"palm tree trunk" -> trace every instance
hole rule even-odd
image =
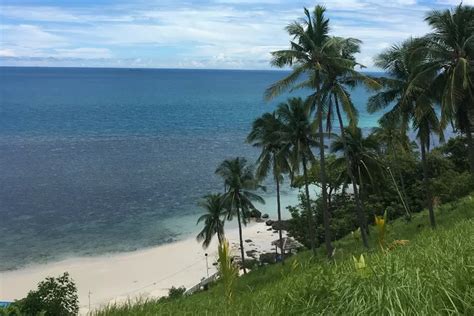
[[[279,229],[279,237],[281,249],[281,262],[283,263],[284,256],[283,241],[282,237],[281,220],[282,222],[281,216],[281,212],[280,193],[280,180],[278,176],[278,175],[274,178],[276,178],[276,182],[277,198],[277,206],[278,220],[280,224]]]
[[[426,158],[425,147],[424,142],[420,141],[421,149],[422,166],[423,170],[423,181],[426,198],[426,207],[428,208],[431,227],[434,229],[436,226],[435,217],[434,213],[432,200],[430,186],[429,188],[428,172],[428,168]]]
[[[344,127],[340,111],[337,97],[335,95],[334,97],[336,109],[341,132],[341,137],[343,144],[344,150],[344,154],[347,166],[347,171],[352,183],[354,196],[356,204],[357,216],[362,239],[364,247],[369,248],[368,240],[367,235],[367,224],[364,210],[361,202],[356,182],[354,175],[352,171],[352,164],[349,158],[345,136]]]
[[[239,232],[239,236],[241,253],[242,265],[244,273],[245,275],[246,273],[245,263],[244,250],[244,246],[242,233],[242,229],[240,211],[240,203],[238,203],[237,210],[238,226]]]
[[[308,215],[308,232],[310,240],[311,248],[313,252],[314,256],[316,253],[316,249],[314,231],[315,228],[314,225],[313,213],[311,209],[311,205],[310,200],[308,183],[307,170],[307,165],[306,158],[303,154],[302,162],[303,166],[303,174],[305,186],[306,204],[307,211]]]
[[[364,204],[365,196],[364,192],[366,191],[364,189],[362,175],[360,165],[358,168],[359,186],[360,184],[359,193],[361,204],[363,208],[363,212],[365,215],[365,210],[363,206]],[[367,236],[370,236],[370,231],[368,228],[367,222],[365,222],[365,229]],[[373,215],[375,215],[374,213]]]
[[[320,172],[321,184],[322,196],[323,216],[325,236],[325,242],[327,254],[328,258],[331,258],[333,253],[333,248],[331,242],[330,220],[330,216],[328,208],[327,191],[326,175],[325,154],[324,142],[323,125],[323,114],[321,104],[318,107],[318,114],[319,136]]]

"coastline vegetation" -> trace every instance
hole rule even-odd
[[[374,63],[386,72],[383,77],[373,77],[358,71],[364,67],[354,57],[360,51],[361,41],[354,38],[344,38],[331,35],[330,23],[323,6],[317,5],[313,11],[304,8],[304,17],[291,23],[285,28],[291,40],[289,48],[272,52],[271,65],[280,68],[290,67],[292,71],[285,77],[271,85],[264,93],[265,99],[270,100],[286,92],[301,91],[308,94],[306,99],[292,97],[280,104],[274,112],[264,114],[254,122],[247,141],[261,149],[256,175],[252,172],[253,189],[272,171],[277,190],[277,214],[281,221],[280,184],[284,178],[289,178],[292,186],[304,188],[300,205],[289,208],[292,215],[289,233],[313,251],[324,244],[328,260],[334,256],[333,241],[357,229],[364,247],[370,249],[368,234],[376,216],[388,213],[388,217],[393,219],[403,215],[408,222],[413,213],[427,207],[431,228],[437,227],[434,209],[441,196],[440,184],[456,178],[464,180],[466,194],[473,186],[473,144],[470,125],[473,118],[474,90],[474,7],[461,4],[450,10],[428,12],[425,20],[431,29],[431,33],[419,38],[410,38],[400,44],[395,44],[378,55]],[[358,127],[358,112],[351,98],[351,89],[360,85],[373,92],[366,107],[370,113],[384,111],[377,127],[367,134]],[[434,138],[439,143],[444,143],[444,132],[450,123],[455,131],[464,132],[465,138],[459,137],[458,148],[440,147],[431,151]],[[463,144],[468,148],[466,152],[464,168],[454,171],[449,160],[460,154]],[[227,207],[236,208],[240,232],[250,212],[244,212],[244,208],[227,203]],[[311,200],[308,187],[311,182],[321,188],[319,196]],[[224,179],[226,190],[224,195],[230,195],[229,180]],[[245,259],[241,235],[241,263]],[[335,120],[337,128],[332,128]],[[248,210],[254,207],[249,203]]]
[[[256,180],[262,180],[272,170],[277,190],[277,214],[281,222],[279,187],[283,177],[289,178],[292,186],[305,188],[300,197],[300,205],[288,207],[292,215],[288,233],[313,251],[313,260],[317,257],[317,250],[324,245],[326,258],[333,264],[336,259],[335,241],[349,234],[360,241],[363,248],[370,253],[379,247],[385,259],[388,250],[409,243],[405,238],[388,244],[386,239],[387,221],[397,219],[411,225],[421,210],[427,209],[432,238],[438,238],[443,232],[435,230],[437,223],[435,209],[442,203],[458,199],[474,189],[474,145],[472,137],[474,95],[474,7],[461,4],[450,10],[428,12],[425,20],[432,32],[420,38],[410,38],[385,50],[376,57],[375,64],[386,72],[383,77],[372,77],[356,70],[365,67],[357,62],[355,56],[360,50],[361,41],[354,38],[343,38],[330,35],[330,22],[323,6],[317,5],[312,12],[304,8],[304,17],[288,25],[286,29],[290,37],[290,48],[272,52],[271,65],[280,68],[291,67],[290,74],[270,86],[264,94],[268,101],[286,92],[301,90],[308,94],[307,98],[290,98],[278,106],[276,112],[268,113],[255,120],[247,141],[261,149]],[[420,312],[421,300],[412,306],[407,304],[408,293],[400,293],[384,284],[383,291],[378,296],[396,295],[397,301],[388,307],[378,304],[376,310],[361,301],[348,310],[352,313],[395,313]],[[351,89],[360,85],[373,92],[367,104],[369,113],[384,111],[377,127],[367,134],[358,127],[358,112],[351,99]],[[472,289],[453,298],[443,286],[439,285],[445,292],[451,304],[438,305],[432,300],[436,293],[422,299],[434,303],[422,312],[470,313],[473,304]],[[444,132],[449,126],[466,137],[459,136],[431,151],[433,140],[444,144]],[[353,261],[362,273],[361,283],[371,274],[377,275],[376,270],[368,271],[364,254]],[[318,197],[311,199],[308,187],[311,182],[322,188]],[[309,312],[303,306],[321,304],[312,301],[289,307],[288,313],[296,313],[291,308],[304,308],[300,312]],[[331,306],[317,306],[318,313],[342,313]],[[366,300],[365,294],[355,291],[346,300]],[[463,186],[449,195],[442,192],[449,188],[442,183]],[[339,296],[327,288],[320,293],[329,299]],[[466,273],[472,266],[466,261],[461,269]],[[385,262],[383,277],[387,277],[389,262]],[[377,238],[371,236],[372,225],[376,226]],[[325,278],[323,284],[333,284],[334,280]],[[308,291],[316,295],[317,289],[310,286]],[[267,312],[280,314],[283,308]],[[322,265],[318,269],[338,269]],[[339,298],[334,305],[341,305],[343,299]],[[244,263],[243,246],[241,241],[242,261]],[[338,127],[333,129],[334,118]],[[339,279],[337,272],[332,278]],[[406,277],[411,272],[404,271]]]
[[[219,269],[222,277],[206,291],[188,296],[108,306],[95,315],[270,314],[367,314],[371,315],[420,314],[474,314],[474,202],[470,194],[474,189],[474,142],[472,138],[474,119],[474,7],[461,4],[450,10],[428,12],[425,20],[432,31],[421,38],[411,38],[384,51],[376,59],[376,65],[387,72],[383,77],[370,77],[359,70],[365,67],[355,60],[362,44],[358,39],[333,36],[325,8],[318,5],[311,11],[305,8],[303,18],[288,25],[286,30],[290,38],[288,49],[272,52],[271,64],[278,68],[291,67],[291,73],[268,88],[263,94],[268,101],[287,92],[300,91],[307,93],[307,98],[291,98],[279,105],[274,112],[264,114],[253,123],[247,142],[261,150],[256,169],[243,156],[225,160],[215,170],[224,182],[224,192],[206,195],[201,204],[206,212],[197,220],[204,225],[197,238],[207,248],[216,235],[219,241]],[[293,186],[303,188],[299,205],[288,207],[292,216],[287,233],[310,250],[288,258],[281,254],[286,264],[260,267],[241,278],[237,278],[239,265],[231,260],[225,234],[225,221],[237,218],[240,244],[240,268],[247,274],[242,228],[256,209],[253,202],[265,203],[258,192],[265,189],[261,182],[271,174],[277,193],[277,214],[281,222],[280,185],[287,178]],[[367,104],[369,112],[385,111],[376,128],[367,134],[358,127],[358,111],[351,98],[351,88],[362,86],[374,93]],[[444,143],[444,131],[450,127],[462,134],[433,149],[433,141]],[[308,194],[311,183],[321,188],[321,193],[313,198]]]

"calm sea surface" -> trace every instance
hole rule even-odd
[[[53,68],[0,68],[0,270],[14,269],[27,264],[56,260],[70,256],[94,255],[99,253],[125,251],[148,247],[184,237],[196,231],[195,221],[200,211],[196,203],[203,194],[222,190],[223,186],[214,173],[217,164],[227,157],[244,156],[253,162],[258,152],[244,141],[253,120],[264,112],[273,110],[282,99],[269,103],[263,102],[263,92],[268,85],[283,77],[286,73],[273,71],[163,70]],[[368,95],[363,88],[352,91],[353,98],[360,112],[360,125],[367,128],[375,125],[377,117],[366,114],[365,105]],[[274,187],[270,185],[264,195],[268,201],[263,210],[274,214]],[[291,202],[296,194],[286,187],[283,198]]]

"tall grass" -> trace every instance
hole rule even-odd
[[[227,306],[222,284],[217,284],[208,291],[182,298],[159,303],[153,300],[120,306],[110,306],[98,312],[97,315],[249,315],[420,315],[457,314],[474,315],[474,201],[469,197],[458,202],[440,207],[437,211],[439,229],[430,230],[427,214],[416,214],[410,222],[399,220],[388,224],[387,244],[396,239],[409,239],[410,243],[383,252],[376,246],[377,240],[372,241],[372,251],[364,255],[367,266],[363,271],[355,268],[352,255],[358,257],[363,251],[352,238],[346,238],[336,243],[336,260],[330,264],[322,257],[312,257],[309,252],[302,253],[288,260],[288,264],[261,268],[236,281],[231,307]]]

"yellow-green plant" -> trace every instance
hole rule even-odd
[[[360,276],[364,278],[369,276],[371,272],[370,271],[366,262],[365,258],[363,254],[361,254],[358,260],[355,256],[352,256],[356,272]]]
[[[386,228],[387,224],[387,212],[386,209],[383,216],[375,216],[375,224],[377,228],[378,234],[378,238],[379,244],[382,249],[384,249],[385,245]]]
[[[353,256],[353,259],[356,270],[358,271],[367,267],[363,254],[361,254],[359,259]]]
[[[229,242],[225,239],[218,245],[219,266],[219,270],[220,278],[224,285],[226,298],[229,303],[232,299],[233,295],[233,287],[234,283],[238,276],[238,267],[233,263],[232,258],[230,251]]]

